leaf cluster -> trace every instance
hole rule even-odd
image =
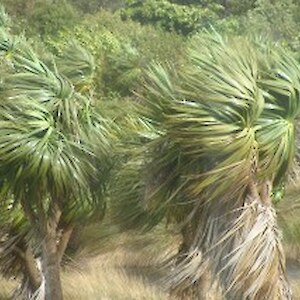
[[[129,142],[133,156],[128,156],[120,175],[117,193],[123,195],[125,203],[131,203],[131,210],[125,208],[121,213],[128,214],[131,226],[144,224],[143,228],[150,228],[165,219],[178,226],[188,247],[185,259],[177,265],[170,277],[171,288],[189,287],[199,280],[208,267],[221,277],[226,291],[234,293],[232,298],[254,297],[272,293],[277,300],[287,287],[284,279],[279,285],[277,280],[284,271],[280,238],[271,204],[262,203],[265,182],[271,182],[274,195],[277,189],[281,189],[294,165],[295,155],[298,151],[295,142],[295,130],[300,111],[300,66],[290,53],[275,44],[241,37],[222,37],[216,34],[209,34],[205,37],[195,38],[189,49],[189,62],[178,70],[155,64],[150,68],[144,83],[143,111],[139,121],[135,121],[137,134],[135,140]],[[265,272],[272,273],[272,282],[263,280],[255,281],[257,277],[264,278]],[[254,270],[253,265],[265,260],[265,267]],[[272,191],[268,190],[266,195],[270,199]],[[254,181],[256,193],[252,194]]]
[[[57,203],[66,214],[65,218],[69,220],[88,217],[98,209],[103,212],[104,206],[102,197],[111,164],[109,157],[112,138],[111,123],[105,119],[101,115],[95,108],[88,92],[89,85],[94,71],[93,57],[81,47],[71,44],[68,51],[50,65],[45,64],[35,53],[25,38],[11,35],[2,27],[0,37],[1,61],[6,70],[1,76],[1,150],[2,159],[0,164],[1,182],[2,190],[7,192],[17,203],[21,203],[27,217],[38,224],[39,214],[48,215],[51,211],[52,203]]]
[[[175,31],[184,35],[187,35],[193,32],[196,32],[204,28],[207,28],[219,18],[218,13],[222,6],[215,5],[213,10],[207,7],[187,6],[175,4],[165,0],[163,1],[138,1],[127,1],[127,5],[122,11],[122,18],[130,18],[143,24],[147,24],[151,23],[156,25],[169,31]]]

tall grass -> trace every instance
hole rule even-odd
[[[70,269],[63,274],[63,282],[65,298],[70,300],[99,299],[103,300],[108,299],[114,300],[137,299],[158,300],[167,299],[167,295],[156,282],[155,272],[142,265],[139,268],[136,264],[134,256],[126,250],[117,250],[112,253],[108,253],[88,260],[84,262],[82,270]],[[133,265],[126,265],[133,260]]]
[[[167,295],[163,288],[160,280],[164,275],[164,271],[160,266],[162,261],[170,252],[176,250],[176,239],[171,238],[161,232],[156,232],[156,235],[150,234],[139,235],[135,233],[118,235],[105,242],[102,246],[98,244],[98,251],[94,251],[97,247],[92,243],[86,247],[81,249],[77,254],[76,259],[80,263],[72,263],[66,268],[62,278],[63,282],[65,298],[70,300],[85,299],[108,299],[117,300],[130,299],[134,300],[145,299],[150,300],[167,299]],[[89,231],[93,231],[91,227]]]
[[[13,290],[14,290],[18,283],[19,282],[15,279],[13,279],[7,280],[0,276],[0,300],[6,300],[10,299],[10,295],[12,295]]]
[[[161,279],[165,275],[164,270],[159,267],[162,260],[171,252],[175,251],[178,241],[177,237],[172,237],[160,234],[151,234],[139,235],[132,233],[115,236],[109,243],[105,243],[103,247],[99,247],[99,252],[95,252],[93,248],[82,248],[77,255],[75,260],[71,260],[66,267],[64,267],[62,278],[64,290],[64,296],[66,300],[157,300],[165,300],[169,299],[161,283]],[[300,299],[300,266],[295,262],[290,262],[289,267],[290,280],[294,291],[294,299]],[[0,300],[6,300],[14,288],[18,283],[16,279],[6,280],[0,277]]]

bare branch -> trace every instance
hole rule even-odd
[[[73,225],[75,224],[70,224],[63,230],[58,246],[57,251],[57,255],[59,263],[60,265],[62,260],[62,259],[64,255],[65,251],[67,247],[71,236],[75,226]]]

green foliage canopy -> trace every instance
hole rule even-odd
[[[50,37],[45,41],[48,47],[51,51],[60,55],[65,51],[65,45],[71,40],[75,38],[82,46],[90,51],[95,58],[96,72],[94,83],[97,93],[107,95],[111,93],[120,94],[124,96],[132,95],[132,90],[137,89],[142,78],[144,71],[152,61],[171,61],[174,65],[179,66],[184,59],[184,38],[176,33],[169,33],[160,29],[156,29],[150,26],[143,26],[131,20],[123,21],[117,13],[113,13],[106,11],[101,11],[93,16],[89,16],[72,29],[60,31],[56,37]]]
[[[196,39],[189,50],[189,62],[179,70],[168,71],[160,65],[154,65],[150,70],[147,77],[142,119],[136,141],[143,136],[141,150],[132,142],[132,158],[126,163],[119,180],[120,193],[134,205],[133,197],[140,200],[136,205],[136,217],[131,209],[129,218],[133,223],[142,221],[137,215],[144,217],[146,210],[150,227],[165,218],[182,229],[184,241],[188,243],[188,249],[185,257],[172,272],[170,279],[171,288],[176,290],[193,286],[209,268],[219,277],[230,299],[261,298],[266,296],[279,300],[288,289],[284,273],[284,262],[279,235],[271,202],[272,192],[282,186],[293,166],[296,150],[295,139],[295,125],[300,113],[300,66],[290,53],[273,43],[269,44],[262,40],[251,40],[241,37],[223,38],[217,35]],[[261,261],[265,263],[254,269],[253,265]],[[272,273],[272,283],[267,275]],[[278,277],[283,279],[278,285]],[[122,186],[122,176],[125,182]]]
[[[161,1],[144,1],[134,0],[126,2],[128,3],[122,14],[123,18],[129,17],[144,24],[151,23],[159,26],[169,31],[175,31],[185,35],[198,31],[204,28],[207,28],[215,22],[218,18],[218,13],[222,6],[215,5],[213,9],[194,6],[177,5],[165,0]]]

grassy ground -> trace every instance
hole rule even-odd
[[[99,253],[94,252],[93,247],[83,250],[77,254],[76,259],[68,263],[68,266],[64,268],[62,279],[64,290],[64,295],[66,300],[135,300],[158,300],[167,299],[167,295],[163,290],[160,281],[163,275],[161,268],[157,267],[161,262],[163,258],[167,255],[166,250],[170,251],[170,245],[168,241],[161,240],[163,237],[154,238],[153,235],[145,236],[123,235],[115,238],[104,246]],[[0,277],[0,300],[8,299],[8,296],[17,284],[17,280],[6,280]]]
[[[175,251],[178,240],[172,235],[167,235],[163,227],[154,234],[137,235],[133,233],[129,234],[117,235],[108,239],[103,238],[103,229],[99,226],[94,226],[86,228],[80,241],[85,246],[64,270],[62,276],[65,298],[67,300],[157,300],[163,300],[168,298],[162,287],[161,279],[164,275],[162,270],[157,267],[167,255],[167,251]],[[300,300],[300,211],[299,188],[294,191],[290,191],[288,197],[278,205],[278,214],[280,226],[283,232],[288,263],[288,273],[293,290],[295,300]],[[6,300],[18,283],[15,279],[7,280],[0,277],[0,300]]]
[[[166,240],[161,236],[145,235],[147,236],[123,235],[116,238],[107,246],[102,249],[101,253],[96,254],[86,250],[82,250],[78,255],[75,261],[70,262],[63,272],[62,278],[66,300],[155,300],[162,300],[167,299],[167,294],[163,291],[161,280],[163,273],[162,269],[157,267],[165,256],[170,249],[170,241]],[[289,261],[289,273],[294,292],[294,299],[300,300],[300,264],[294,261]],[[16,286],[16,281],[0,279],[0,300],[8,299],[9,292]]]
[[[90,299],[117,300],[158,300],[167,299],[167,295],[163,290],[160,279],[164,276],[162,268],[158,267],[165,258],[171,251],[175,251],[176,245],[172,247],[173,241],[166,237],[164,233],[158,233],[154,236],[153,234],[146,234],[141,236],[132,234],[125,234],[116,237],[108,244],[103,248],[102,253],[98,253],[92,258],[87,258],[90,252],[86,254],[87,249],[84,249],[79,255],[80,264],[76,265],[70,266],[63,275],[63,280],[65,288],[65,298],[68,300]]]
[[[12,279],[13,280],[7,280],[0,277],[0,300],[4,300],[9,299],[9,296],[11,292],[15,287],[17,283],[16,281]]]
[[[121,249],[113,252],[98,256],[92,260],[87,261],[82,271],[72,271],[64,273],[63,278],[65,289],[65,298],[71,300],[88,299],[115,300],[146,299],[153,300],[166,299],[166,295],[160,287],[158,279],[162,276],[152,268],[148,266],[135,261],[137,257],[131,253]]]

